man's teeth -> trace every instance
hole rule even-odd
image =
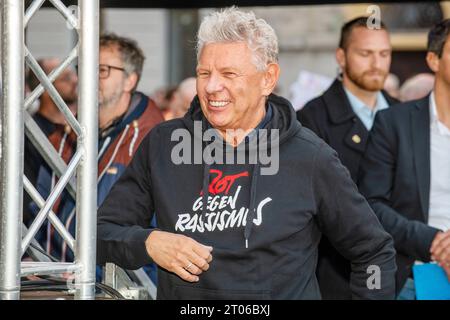
[[[229,103],[228,101],[209,101],[210,105],[214,107],[223,107]]]

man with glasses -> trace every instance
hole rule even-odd
[[[99,146],[98,181],[98,204],[101,204],[112,187],[124,171],[137,149],[142,140],[155,125],[163,121],[162,115],[155,103],[147,96],[136,90],[142,72],[145,56],[134,40],[111,34],[107,34],[100,37],[99,68]],[[75,201],[68,196],[61,200],[58,207],[53,209],[72,234],[75,234]],[[52,233],[51,238],[52,247],[51,254],[63,261],[73,261],[73,254],[58,233]]]

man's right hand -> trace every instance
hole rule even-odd
[[[211,252],[214,249],[210,246],[206,246],[186,236],[178,234],[155,230],[150,234],[145,243],[147,251],[149,255],[157,265],[167,270],[176,274],[185,281],[191,282],[195,282],[199,281],[199,275],[204,271],[209,270],[209,264],[212,260]]]

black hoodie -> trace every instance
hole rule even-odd
[[[99,210],[98,219],[98,263],[112,262],[128,269],[134,269],[152,262],[146,251],[145,242],[152,230],[149,226],[155,212],[159,230],[186,235],[205,245],[213,246],[211,268],[199,276],[199,282],[189,283],[160,267],[158,275],[158,299],[321,299],[315,272],[317,261],[317,247],[322,233],[326,234],[338,251],[352,262],[351,288],[354,298],[393,299],[395,294],[394,279],[396,268],[392,238],[383,229],[365,200],[358,192],[347,171],[338,160],[336,153],[312,132],[301,126],[290,103],[282,98],[271,94],[266,105],[271,107],[271,117],[259,126],[265,129],[279,129],[279,141],[270,143],[268,148],[273,152],[279,152],[279,171],[273,175],[261,175],[262,164],[259,160],[254,164],[209,164],[209,159],[200,164],[175,164],[170,157],[180,140],[171,141],[172,133],[177,129],[187,129],[192,146],[202,138],[193,128],[201,125],[203,132],[210,126],[202,112],[197,97],[193,101],[191,107],[183,119],[175,119],[156,126],[144,140],[127,170],[113,188]],[[371,264],[381,271],[380,288],[369,289],[373,277]],[[257,129],[244,140],[248,150],[252,148],[251,140],[256,138]],[[197,146],[204,150],[208,143],[200,142]]]

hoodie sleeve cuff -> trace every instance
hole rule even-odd
[[[428,226],[427,230],[423,233],[423,242],[424,246],[423,248],[425,260],[424,262],[428,262],[431,260],[431,256],[430,249],[433,241],[435,237],[438,232],[441,232],[441,230]]]
[[[132,242],[136,244],[136,248],[134,252],[134,258],[138,265],[144,265],[149,264],[154,262],[150,256],[149,256],[147,251],[145,242],[149,236],[153,231],[158,230],[157,228],[151,228],[147,229],[143,229],[136,232],[133,236]]]

